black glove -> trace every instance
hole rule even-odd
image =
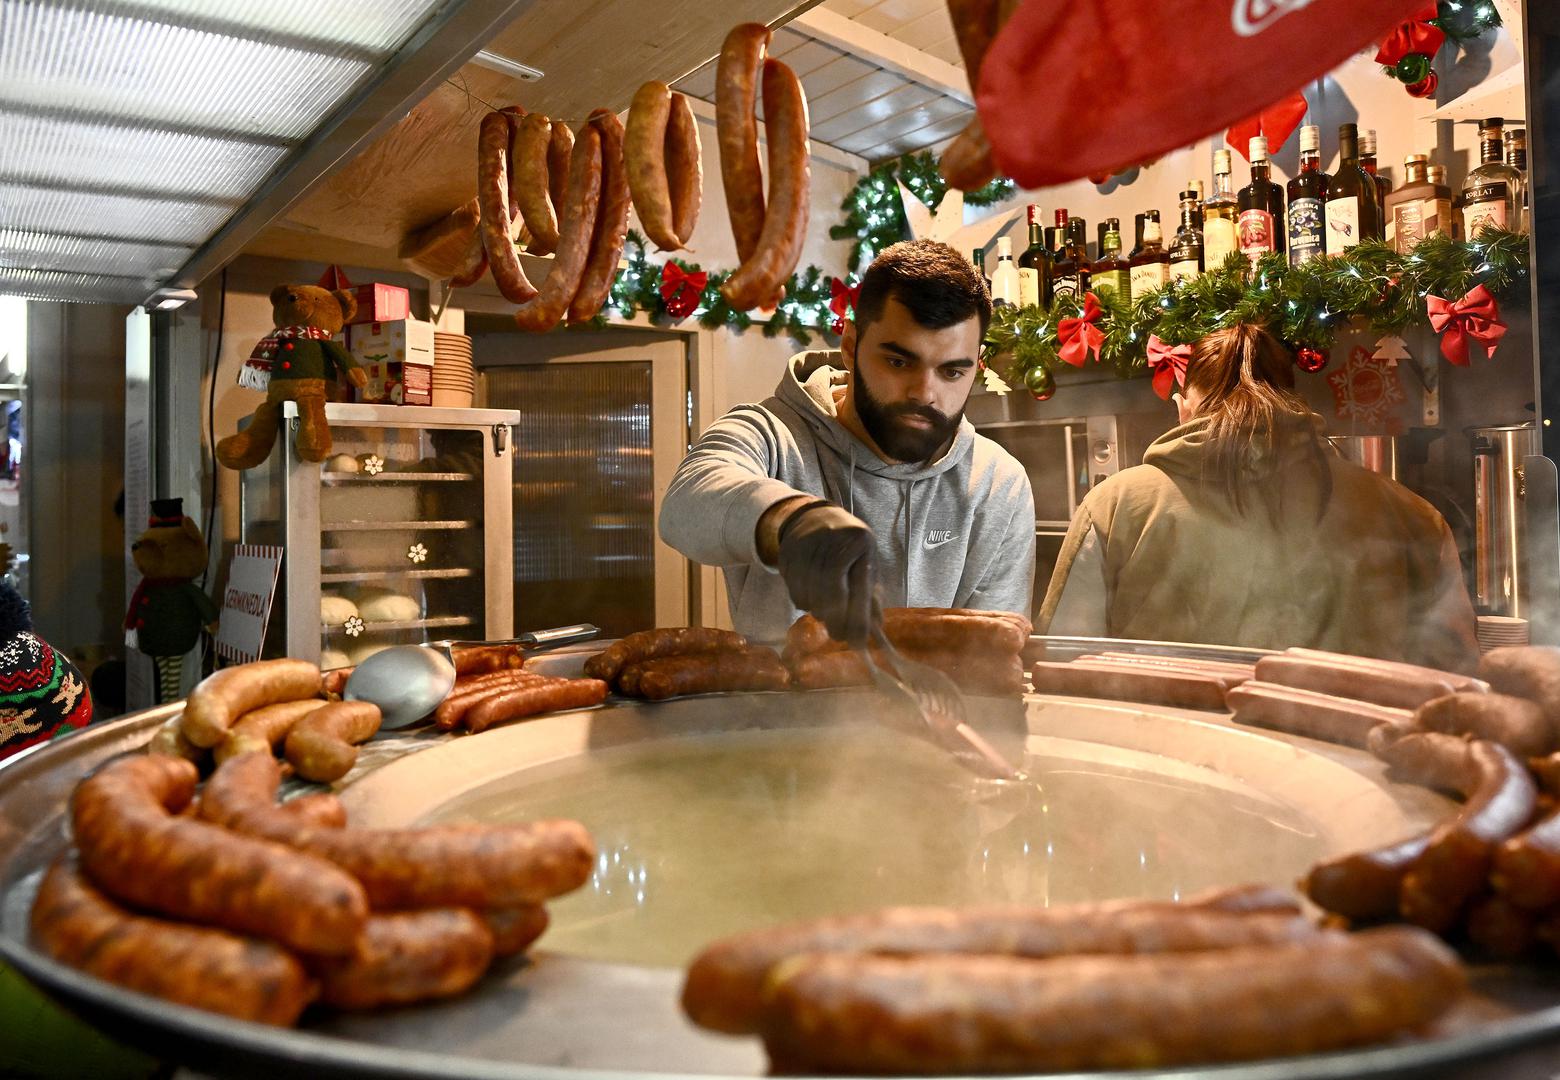
[[[872,602],[875,588],[874,537],[870,527],[840,506],[830,503],[818,503],[802,508],[785,521],[779,533],[778,568],[795,606],[821,619],[834,639],[856,645],[865,645],[870,631]]]

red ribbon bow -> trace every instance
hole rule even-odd
[[[1172,385],[1184,387],[1187,367],[1194,353],[1190,345],[1168,345],[1155,335],[1150,335],[1147,347],[1147,362],[1152,375],[1152,383],[1155,393],[1163,400],[1170,400]]]
[[[842,332],[845,318],[848,312],[854,312],[859,301],[861,284],[848,285],[841,279],[836,277],[830,280],[831,298],[829,307],[834,316],[831,325],[832,332],[837,335]]]
[[[1445,40],[1445,33],[1430,21],[1437,17],[1438,4],[1431,2],[1415,16],[1399,25],[1383,40],[1375,57],[1376,63],[1394,67],[1405,55],[1419,53],[1433,58]]]
[[[1452,364],[1465,367],[1470,365],[1468,338],[1473,338],[1484,345],[1491,358],[1499,341],[1507,331],[1507,326],[1499,320],[1498,306],[1494,297],[1484,285],[1477,285],[1458,301],[1452,302],[1431,294],[1426,298],[1429,321],[1433,329],[1441,335],[1441,351]]]
[[[1086,294],[1083,312],[1079,317],[1062,319],[1058,324],[1059,355],[1067,363],[1079,367],[1084,365],[1091,351],[1098,363],[1100,349],[1104,339],[1103,333],[1095,324],[1103,312],[1093,291]]]
[[[669,261],[663,265],[659,291],[669,313],[676,318],[686,317],[695,309],[708,281],[708,273],[703,271],[687,271],[675,262]]]

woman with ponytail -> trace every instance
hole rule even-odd
[[[1180,423],[1148,447],[1143,463],[1106,480],[1086,497],[1072,520],[1036,628],[1050,634],[1213,643],[1277,649],[1302,646],[1464,670],[1478,661],[1473,612],[1449,528],[1436,510],[1401,485],[1343,460],[1324,439],[1322,421],[1294,391],[1292,357],[1260,326],[1241,324],[1207,336],[1195,345],[1182,394],[1175,395]]]

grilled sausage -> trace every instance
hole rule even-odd
[[[189,761],[199,766],[203,764],[210,755],[209,751],[192,743],[184,734],[182,728],[182,714],[178,714],[166,721],[157,728],[147,745],[147,753],[171,756]]]
[[[479,129],[478,160],[478,198],[480,206],[480,229],[489,269],[501,295],[510,302],[521,304],[531,300],[539,294],[523,272],[511,234],[511,211],[509,203],[509,149],[511,130],[509,116],[495,110],[485,116]]]
[[[311,853],[350,872],[361,884],[374,910],[396,911],[443,907],[465,907],[484,910],[535,904],[576,889],[588,879],[595,857],[594,845],[584,827],[573,821],[553,820],[511,825],[453,825],[401,830],[327,829],[311,827],[280,811],[274,800],[281,776],[278,763],[265,755],[245,755],[226,762],[209,778],[199,807],[204,818],[239,833],[260,837]]]
[[[1377,849],[1351,853],[1319,863],[1312,867],[1300,884],[1302,891],[1320,907],[1355,922],[1369,922],[1392,918],[1397,915],[1403,879],[1408,870],[1423,854],[1430,841],[1430,833],[1426,832]]]
[[[601,139],[602,171],[599,206],[587,261],[576,292],[568,307],[568,322],[572,324],[590,321],[599,315],[608,297],[616,275],[626,236],[630,201],[624,158],[624,132],[622,124],[610,110],[596,109],[590,115],[590,121],[599,131]]]
[[[1423,730],[1483,739],[1501,744],[1519,757],[1541,757],[1557,749],[1553,730],[1537,704],[1528,700],[1498,693],[1459,692],[1436,698],[1420,706],[1414,714],[1414,724]]]
[[[1211,952],[1140,956],[1076,956],[1038,962],[1008,957],[805,954],[785,962],[772,974],[764,1011],[764,1040],[776,1070],[888,1075],[1136,1069],[1305,1054],[1373,1043],[1424,1026],[1446,1012],[1465,990],[1465,975],[1454,953],[1432,936],[1408,927],[1388,927],[1351,935],[1328,933],[1298,943],[1247,946]]]
[[[1451,679],[1429,679],[1397,672],[1374,672],[1345,664],[1286,655],[1262,657],[1256,664],[1255,678],[1264,682],[1401,709],[1415,709],[1432,699],[1454,693]]]
[[[350,955],[316,959],[309,967],[319,981],[321,1002],[341,1009],[368,1009],[452,996],[468,990],[483,975],[495,955],[493,936],[482,920],[472,912],[458,907],[371,916]]]
[[[624,149],[628,178],[634,206],[646,236],[664,251],[676,251],[682,246],[675,227],[668,173],[667,148],[672,99],[670,87],[665,82],[652,81],[644,83],[635,94],[629,110]]]
[[[739,650],[747,646],[747,639],[731,631],[698,627],[650,629],[628,635],[586,661],[583,669],[586,676],[613,682],[627,665],[667,656],[694,653]]]
[[[1031,676],[1035,692],[1147,702],[1167,706],[1198,709],[1221,710],[1225,707],[1225,686],[1220,679],[1210,676],[1135,668],[1131,666],[1082,662],[1061,663],[1040,661],[1031,666]]]
[[[303,778],[318,782],[331,782],[345,776],[356,762],[358,754],[357,744],[367,741],[379,730],[382,717],[378,707],[369,702],[353,700],[330,703],[299,720],[286,736],[285,752],[287,759]]]
[[[1469,909],[1466,920],[1466,930],[1469,938],[1492,958],[1503,960],[1517,959],[1531,952],[1538,944],[1538,916],[1531,911],[1518,907],[1504,897],[1490,896],[1476,901]]]
[[[522,952],[544,933],[550,922],[546,909],[539,904],[524,904],[512,907],[480,910],[475,913],[483,920],[494,940],[494,955],[501,957],[516,955]]]
[[[355,670],[355,666],[337,668],[322,672],[320,683],[320,696],[339,698],[344,692],[347,683]]]
[[[1311,939],[1320,933],[1294,909],[1244,913],[1198,904],[1134,901],[1060,906],[987,906],[957,910],[941,908],[892,908],[866,914],[831,917],[734,935],[707,948],[689,966],[682,994],[683,1011],[698,1025],[717,1031],[739,1034],[758,1030],[765,980],[788,957],[818,952],[917,954],[989,954],[1036,959],[1082,954],[1125,954],[1192,951]]]
[[[473,676],[523,668],[525,659],[523,651],[519,645],[478,645],[453,649],[453,662],[457,676],[457,690],[459,681]]]
[[[750,648],[745,650],[668,657],[644,662],[638,678],[638,693],[650,700],[664,700],[672,697],[713,692],[771,691],[787,689],[791,677],[774,650],[766,648]]]
[[[215,759],[218,764],[237,754],[258,751],[271,753],[278,747],[297,723],[311,713],[325,706],[326,702],[317,697],[301,701],[284,702],[266,706],[246,713],[238,719],[215,750]]]
[[[925,651],[974,651],[1018,654],[1027,642],[1030,632],[1029,621],[1007,613],[957,609],[927,609],[893,608],[884,611],[883,628],[886,636],[898,649]],[[822,621],[805,613],[787,630],[787,655],[801,656],[831,648],[843,648],[845,644],[832,641]]]
[[[1227,690],[1226,699],[1236,722],[1364,749],[1371,731],[1381,724],[1407,729],[1412,715],[1405,710],[1264,682],[1249,681]]]
[[[670,113],[665,140],[665,170],[668,183],[674,232],[680,248],[686,248],[690,244],[701,210],[703,177],[701,140],[696,119],[687,95],[674,92],[671,96]]]
[[[1146,654],[1137,654],[1107,651],[1102,653],[1079,656],[1080,661],[1102,660],[1165,668],[1198,674],[1211,675],[1224,678],[1231,687],[1256,678],[1254,665],[1242,663]]]
[[[777,60],[765,59],[762,74],[769,184],[770,188],[758,244],[719,288],[734,310],[746,311],[768,301],[781,289],[797,265],[805,238],[809,213],[810,169],[807,105],[801,83],[791,68]]]
[[[1490,689],[1489,684],[1479,679],[1457,673],[1395,661],[1295,647],[1285,650],[1285,655],[1353,667],[1377,673],[1394,674],[1416,677],[1432,683],[1448,681],[1454,691],[1486,691]]]
[[[1484,654],[1479,663],[1479,675],[1497,692],[1529,700],[1539,706],[1553,731],[1560,733],[1560,648],[1548,646],[1500,647]]]
[[[344,828],[347,823],[347,814],[339,798],[329,792],[316,792],[298,796],[278,805],[280,811],[290,815],[300,822],[323,828]]]
[[[534,255],[546,255],[556,251],[560,240],[557,212],[550,194],[548,153],[552,135],[552,124],[547,116],[531,113],[519,121],[514,134],[515,156],[513,164],[516,179],[510,186],[511,196],[517,200],[511,213],[523,221],[532,238],[527,252]]]
[[[949,185],[964,191],[978,190],[996,178],[997,173],[990,142],[977,115],[946,149],[939,163],[940,172]]]
[[[564,205],[568,190],[568,179],[575,141],[574,133],[564,121],[553,121],[547,151],[548,186],[553,206],[557,208]]]
[[[756,22],[736,25],[726,36],[717,62],[716,85],[717,134],[724,192],[739,261],[746,262],[757,250],[766,219],[766,203],[759,159],[756,110],[758,87],[771,35],[767,27]]]
[[[472,705],[464,719],[467,730],[475,735],[497,724],[546,712],[592,707],[604,701],[609,691],[607,683],[596,679],[561,679],[549,678],[538,684],[506,690],[482,698]]]
[[[192,801],[197,775],[193,764],[173,757],[149,755],[117,759],[80,783],[72,797],[72,826],[84,870],[96,884],[118,900],[154,912],[280,942],[300,952],[328,955],[349,951],[368,913],[364,889],[347,874],[325,860],[263,840],[239,836],[200,820],[174,816]],[[251,760],[274,770],[280,768],[269,754],[249,754],[229,759],[223,769]]]
[[[505,671],[458,682],[454,690],[437,708],[434,715],[436,726],[441,730],[453,730],[461,726],[466,715],[476,703],[496,693],[541,684],[548,679],[536,672],[516,671]]]
[[[578,289],[589,257],[601,199],[603,159],[600,129],[596,124],[586,124],[576,142],[572,155],[558,249],[551,268],[536,298],[516,309],[515,318],[518,328],[531,331],[547,331],[558,325]]]
[[[260,1023],[290,1027],[315,995],[314,985],[296,958],[274,944],[213,929],[132,913],[105,896],[83,875],[73,860],[63,859],[53,864],[45,875],[31,911],[33,940],[53,959],[118,986],[180,1004]]]
[[[1550,810],[1529,828],[1504,842],[1495,852],[1490,882],[1496,892],[1512,903],[1530,911],[1544,911],[1560,905],[1560,807]]]
[[[187,700],[181,725],[184,736],[197,747],[213,748],[220,743],[239,716],[267,705],[313,697],[319,692],[320,672],[316,665],[301,660],[279,659],[244,664],[220,670],[207,677],[194,687]]]

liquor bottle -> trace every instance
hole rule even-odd
[[[1376,130],[1367,129],[1359,135],[1359,154],[1361,167],[1373,177],[1377,187],[1378,203],[1384,207],[1386,197],[1393,189],[1391,180],[1379,174],[1377,163],[1377,147]]]
[[[1187,189],[1194,192],[1198,211],[1199,231],[1201,231],[1201,224],[1204,199],[1204,183],[1199,179],[1193,178],[1188,181]]]
[[[1325,206],[1329,195],[1330,176],[1320,168],[1320,128],[1314,125],[1305,125],[1300,130],[1300,172],[1288,182],[1287,230],[1290,265],[1297,265],[1326,254]]]
[[[1088,242],[1086,220],[1078,217],[1071,217],[1068,223],[1069,238],[1075,242],[1083,253],[1085,274],[1087,278],[1087,268],[1091,263],[1093,254],[1088,249]]]
[[[1002,305],[1015,306],[1019,303],[1020,293],[1019,274],[1013,260],[1011,239],[1006,236],[998,237],[998,262],[991,279],[991,294],[993,306]]]
[[[1453,192],[1451,210],[1449,220],[1449,233],[1453,239],[1459,241],[1463,240],[1460,196]],[[1444,188],[1450,192],[1447,167],[1433,162],[1428,165],[1427,178],[1431,184]]]
[[[985,286],[989,295],[992,287],[992,279],[985,271],[985,263],[986,249],[981,247],[973,248],[972,262]]]
[[[1531,190],[1527,169],[1526,129],[1513,129],[1506,138],[1505,162],[1520,173],[1523,179],[1523,205],[1522,232],[1528,231],[1531,223],[1529,205]]]
[[[1383,235],[1378,192],[1374,179],[1361,167],[1359,160],[1357,126],[1353,124],[1341,124],[1339,130],[1341,160],[1337,171],[1331,179],[1325,213],[1327,231],[1326,248],[1327,254],[1337,254],[1347,251],[1367,239],[1381,239]]]
[[[1071,242],[1068,211],[1060,208],[1055,213],[1055,227],[1056,245],[1053,249],[1053,260],[1051,266],[1051,288],[1054,297],[1081,295],[1084,288],[1083,274],[1085,258]]]
[[[1503,161],[1503,118],[1491,118],[1480,122],[1480,165],[1469,173],[1464,182],[1460,201],[1463,235],[1466,240],[1477,240],[1481,230],[1487,227],[1523,232],[1522,209],[1525,196],[1523,175]]]
[[[1153,290],[1163,288],[1170,280],[1169,256],[1163,245],[1162,227],[1158,210],[1149,210],[1145,214],[1142,250],[1136,257],[1130,259],[1131,271],[1131,286],[1133,295],[1140,297]]]
[[[1213,191],[1204,203],[1203,222],[1205,266],[1209,270],[1219,268],[1230,254],[1239,250],[1237,226],[1238,203],[1232,189],[1231,172],[1231,150],[1221,149],[1214,152]]]
[[[1284,253],[1285,238],[1282,226],[1284,219],[1284,191],[1279,185],[1271,181],[1267,139],[1261,135],[1251,138],[1249,148],[1251,181],[1238,193],[1238,230],[1240,249],[1254,265],[1262,255],[1271,252]]]
[[[1118,219],[1109,218],[1103,221],[1106,229],[1101,258],[1092,265],[1091,288],[1098,294],[1113,290],[1124,304],[1132,303],[1131,267],[1122,254]]]
[[[1144,241],[1144,234],[1146,214],[1140,212],[1135,215],[1135,236],[1133,248],[1128,254],[1129,259],[1135,258],[1142,252]]]
[[[1445,185],[1430,181],[1427,155],[1414,153],[1405,159],[1403,186],[1389,194],[1386,201],[1387,239],[1395,251],[1401,254],[1409,252],[1415,244],[1432,234],[1450,234],[1452,224],[1451,193]]]
[[[1028,246],[1018,259],[1020,305],[1026,307],[1036,306],[1048,308],[1051,300],[1050,285],[1050,269],[1051,257],[1043,239],[1043,227],[1039,219],[1039,207],[1030,203],[1027,209],[1028,231]]]
[[[1171,244],[1169,269],[1172,280],[1195,277],[1204,270],[1204,239],[1200,224],[1200,199],[1195,187],[1180,193],[1180,225]]]

